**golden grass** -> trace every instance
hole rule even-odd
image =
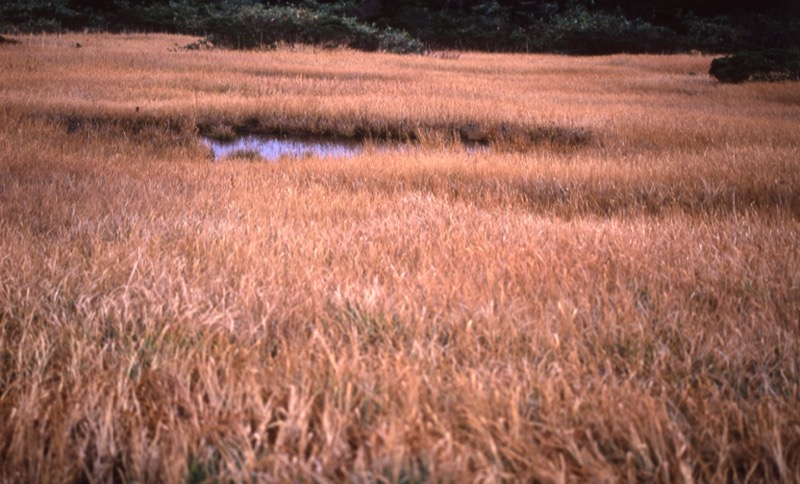
[[[158,35],[22,36],[22,44],[0,46],[0,454],[0,481],[360,480],[413,481],[800,481],[800,86],[793,84],[718,85],[706,76],[708,56],[620,56],[585,58],[461,53],[457,58],[413,57],[286,48],[271,52],[187,51],[173,48],[193,39]],[[196,133],[202,126],[416,138],[420,142],[394,152],[375,148],[349,159],[287,159],[276,162],[212,161]],[[464,126],[535,133],[538,128],[590,133],[579,143],[496,138],[492,152],[469,152],[453,140]]]

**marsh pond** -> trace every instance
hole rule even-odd
[[[277,160],[283,158],[326,157],[343,158],[350,157],[361,152],[364,147],[362,142],[351,140],[310,138],[306,137],[290,137],[271,135],[245,135],[229,141],[221,141],[208,138],[203,139],[205,144],[210,147],[216,160],[235,157],[270,160]]]

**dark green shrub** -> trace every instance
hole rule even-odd
[[[730,56],[714,59],[711,64],[709,74],[716,78],[721,82],[730,83],[739,83],[747,81],[800,81],[800,51],[774,50],[755,52],[745,52]]]
[[[379,34],[379,50],[391,53],[404,54],[415,53],[419,54],[425,51],[423,44],[418,40],[409,35],[406,31],[388,28]]]
[[[729,52],[743,49],[748,40],[748,33],[742,26],[735,23],[728,17],[702,18],[689,14],[683,21],[683,27],[687,33],[685,41],[691,48],[706,52]]]
[[[557,16],[539,32],[544,36],[544,49],[555,50],[570,54],[585,55],[604,55],[624,52],[629,53],[664,53],[677,51],[678,39],[674,31],[665,27],[656,26],[642,20],[632,21],[621,15],[598,12],[590,12],[584,8],[576,8]]]
[[[788,18],[781,18],[774,15],[753,15],[745,17],[720,16],[709,18],[702,18],[689,14],[683,18],[681,26],[685,44],[690,48],[708,52],[728,53],[742,51],[760,51],[774,49],[782,50],[800,47],[800,24],[796,19]]]
[[[0,27],[7,31],[17,31],[33,33],[47,32],[51,33],[60,32],[80,21],[80,14],[71,6],[67,0],[7,0],[0,3]]]
[[[311,12],[301,9],[290,7],[277,7],[267,8],[261,5],[242,7],[231,12],[227,12],[207,19],[204,26],[211,40],[217,45],[234,48],[253,48],[261,46],[270,46],[282,40],[291,43],[302,41],[303,26],[308,24]]]
[[[251,48],[275,46],[278,42],[311,44],[326,46],[344,46],[369,51],[382,50],[398,53],[413,53],[422,51],[422,45],[403,31],[390,29],[382,31],[375,26],[361,23],[352,18],[335,15],[325,10],[312,10],[304,7],[255,5],[240,8],[228,13],[217,15],[207,20],[204,25],[211,41],[217,45],[235,48]]]

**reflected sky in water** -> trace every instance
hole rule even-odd
[[[335,157],[340,158],[352,156],[362,151],[362,147],[358,142],[350,141],[274,137],[249,135],[230,141],[223,142],[204,138],[205,143],[211,148],[215,159],[223,159],[237,152],[258,152],[262,158],[269,160],[275,160],[285,157],[295,157],[300,158],[309,156],[320,157]]]

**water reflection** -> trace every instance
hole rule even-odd
[[[232,156],[240,155],[244,157],[258,157],[268,160],[275,160],[285,157],[299,158],[311,156],[318,157],[349,157],[361,152],[363,148],[361,144],[355,141],[335,140],[328,140],[249,135],[238,138],[232,141],[219,141],[205,138],[204,142],[211,148],[215,159],[220,159]]]

